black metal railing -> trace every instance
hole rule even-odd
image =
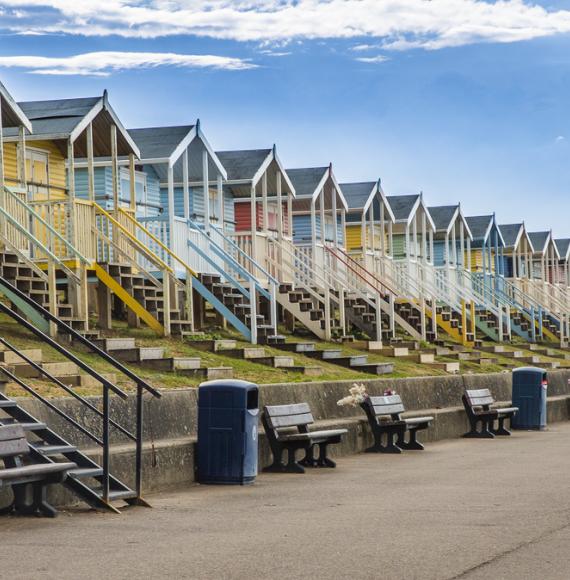
[[[128,398],[128,394],[94,369],[7,305],[0,301],[0,311],[10,317],[92,377],[102,385],[103,389],[102,411],[27,356],[5,339],[0,338],[0,343],[13,352],[38,372],[99,416],[102,420],[102,436],[95,435],[24,382],[4,368],[0,369],[7,376],[25,390],[102,447],[103,467],[102,497],[105,502],[109,502],[110,462],[110,427],[116,429],[136,444],[135,461],[135,490],[138,498],[141,498],[142,488],[143,415],[143,396],[145,391],[157,398],[161,398],[161,393],[117,360],[77,331],[54,315],[6,280],[0,276],[0,286],[23,301],[49,322],[55,324],[60,334],[69,335],[72,339],[88,348],[106,362],[110,364],[122,374],[136,384],[136,430],[135,435],[110,417],[110,398],[111,392],[123,400]]]

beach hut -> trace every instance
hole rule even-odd
[[[395,218],[387,198],[382,188],[380,180],[373,182],[340,183],[340,185],[348,206],[346,213],[346,250],[350,256],[361,264],[366,270],[375,274],[383,274],[385,260],[391,260],[392,246],[392,231]]]

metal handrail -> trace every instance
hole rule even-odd
[[[4,279],[0,276],[0,284],[31,306],[47,320],[54,323],[60,331],[70,335],[73,339],[85,346],[114,367],[136,384],[136,415],[135,484],[137,496],[141,497],[142,487],[143,413],[143,395],[145,390],[156,398],[161,398],[161,393],[96,345]],[[108,502],[109,498],[110,466],[110,425],[116,426],[110,417],[110,392],[112,391],[123,399],[127,399],[127,394],[61,345],[6,305],[0,301],[0,311],[8,315],[39,338],[100,382],[103,387],[103,432],[102,436],[103,450],[103,499]],[[123,432],[128,436],[129,431]]]

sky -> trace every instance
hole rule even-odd
[[[332,166],[337,178],[341,182],[381,180],[388,195],[423,192],[428,206],[460,203],[466,215],[497,214],[498,223],[525,222],[530,231],[553,229],[555,237],[570,237],[570,0],[537,1],[523,0],[181,0],[0,0],[0,79],[18,101],[98,95],[107,89],[111,103],[127,128],[187,124],[200,118],[203,130],[215,150],[276,147],[286,167]]]

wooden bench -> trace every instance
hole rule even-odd
[[[14,498],[12,504],[1,511],[5,513],[15,512],[20,514],[31,515],[38,515],[42,514],[49,517],[55,517],[58,511],[46,501],[47,484],[62,482],[66,479],[68,471],[77,467],[75,463],[45,463],[24,465],[22,458],[30,453],[24,430],[20,424],[0,426],[0,458],[4,463],[4,469],[0,469],[0,489],[11,486],[13,491]]]
[[[309,405],[304,403],[285,405],[265,406],[262,415],[262,423],[269,441],[273,457],[273,463],[262,470],[269,472],[281,472],[304,473],[304,467],[336,467],[336,463],[327,457],[327,445],[340,443],[342,436],[348,431],[344,429],[309,431],[309,427],[314,421]],[[295,456],[297,450],[305,450],[305,457],[298,463]],[[283,452],[287,450],[288,458],[287,464],[283,463]],[[317,446],[319,450],[318,457],[315,457],[315,450]]]
[[[494,438],[496,435],[501,436],[508,436],[512,434],[505,426],[505,419],[511,421],[513,416],[518,412],[518,408],[514,407],[504,408],[491,408],[495,401],[489,389],[480,389],[478,390],[467,390],[462,397],[463,404],[470,424],[470,431],[464,434],[463,437],[470,438]],[[480,424],[480,430],[476,429]]]
[[[401,397],[397,395],[390,395],[386,396],[370,396],[361,405],[365,412],[374,438],[374,445],[366,449],[365,452],[400,453],[404,450],[423,450],[424,446],[417,440],[417,431],[428,428],[434,417],[430,416],[402,419],[401,415],[405,410]],[[408,433],[408,437],[406,441],[406,433]]]

